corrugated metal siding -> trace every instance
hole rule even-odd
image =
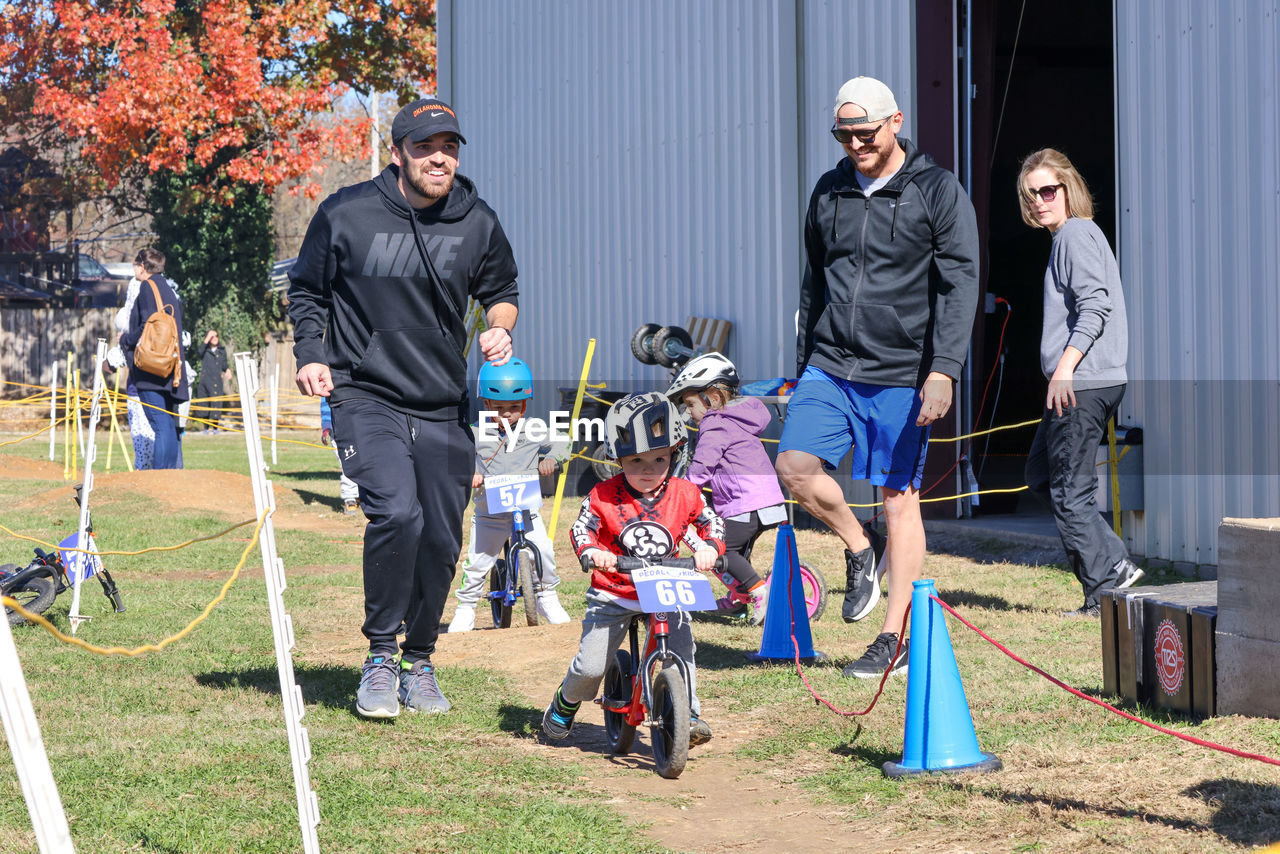
[[[794,317],[801,266],[800,235],[802,211],[814,180],[841,155],[828,133],[831,100],[840,82],[859,73],[876,74],[906,94],[912,87],[912,4],[708,0],[630,4],[571,1],[555,4],[493,0],[441,0],[441,91],[451,98],[468,138],[460,166],[498,213],[517,253],[523,294],[518,347],[539,375],[566,384],[576,380],[588,337],[599,339],[591,377],[616,388],[639,383],[649,388],[666,382],[666,369],[642,366],[630,355],[630,334],[643,322],[683,324],[688,315],[723,317],[734,322],[728,353],[748,380],[793,373]]]
[[[1239,0],[1207,4],[1185,0],[1144,0],[1117,3],[1117,112],[1120,261],[1130,320],[1130,390],[1122,411],[1126,421],[1144,427],[1145,511],[1137,515],[1132,535],[1136,551],[1173,560],[1217,564],[1217,528],[1223,516],[1280,516],[1280,240],[1280,151],[1275,142],[1280,117],[1280,14],[1276,3]]]

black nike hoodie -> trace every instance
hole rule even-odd
[[[461,317],[470,295],[486,310],[498,303],[518,304],[517,269],[509,243],[493,210],[479,197],[474,183],[459,173],[447,198],[415,213],[418,231],[444,292],[424,264],[410,221],[411,209],[398,185],[398,167],[391,164],[376,178],[341,190],[325,199],[312,219],[290,276],[288,313],[293,325],[297,364],[327,363],[335,386],[329,401],[334,407],[351,398],[373,398],[403,412],[431,420],[453,420],[465,406],[467,393],[464,326]]]

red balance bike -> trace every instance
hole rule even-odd
[[[650,560],[620,556],[614,571],[631,574],[644,614],[635,614],[628,626],[629,650],[617,649],[605,672],[601,700],[610,752],[621,755],[631,751],[638,726],[648,726],[656,771],[662,777],[675,780],[683,771],[688,759],[692,694],[687,663],[668,647],[670,611],[713,610],[716,606],[708,577],[695,570],[693,559],[672,557]],[[641,655],[638,631],[647,614],[647,638]],[[589,557],[582,561],[584,572],[592,569]],[[716,560],[716,571],[723,569],[723,558]]]

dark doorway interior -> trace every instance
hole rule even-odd
[[[1008,300],[1011,313],[1002,305],[988,315],[974,352],[975,430],[1017,423],[1040,417],[1046,385],[1039,363],[1043,276],[1051,239],[1044,229],[1031,229],[1022,221],[1016,195],[1016,181],[1022,158],[1036,150],[1049,146],[1065,152],[1086,178],[1094,197],[1096,222],[1115,246],[1114,91],[1112,0],[1078,0],[1069,8],[1026,0],[977,0],[974,25],[985,30],[974,38],[975,80],[990,80],[992,85],[978,88],[974,121],[989,122],[989,127],[974,127],[974,185],[988,187],[987,211],[978,210],[980,220],[986,219],[988,295]],[[975,438],[969,454],[982,489],[1010,488],[1024,485],[1023,466],[1035,427],[1028,427]],[[983,496],[973,513],[983,515],[1040,510],[1040,504],[1025,493]],[[980,414],[977,406],[991,377]]]

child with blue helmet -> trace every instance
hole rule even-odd
[[[484,487],[485,476],[503,474],[550,475],[558,462],[568,462],[568,440],[541,442],[530,439],[527,433],[514,429],[523,417],[532,394],[532,374],[527,364],[516,357],[500,366],[486,362],[479,372],[478,389],[482,415],[491,424],[496,421],[497,431],[476,431],[476,458],[472,486],[474,490],[474,511],[467,555],[463,567],[463,581],[457,593],[458,604],[448,629],[450,633],[470,631],[474,628],[476,606],[495,561],[502,555],[504,545],[511,533],[511,513],[489,514]],[[555,589],[559,583],[552,544],[538,510],[525,512],[525,537],[540,553],[542,578],[536,599],[539,616],[550,624],[568,623],[569,616],[562,606]]]

